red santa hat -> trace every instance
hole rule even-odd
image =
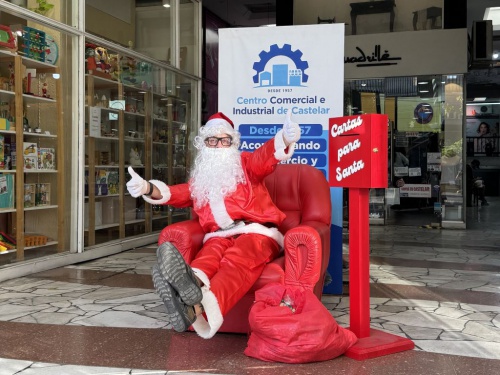
[[[218,112],[211,116],[207,122],[200,130],[206,136],[211,136],[224,133],[230,135],[234,135],[235,131],[233,122],[226,116],[222,112]]]

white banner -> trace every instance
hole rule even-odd
[[[299,163],[312,165],[321,170],[327,177],[328,165],[328,118],[343,116],[344,44],[344,24],[321,24],[320,25],[286,26],[267,28],[234,28],[220,29],[219,64],[219,110],[231,119],[242,135],[241,151],[253,151],[280,130],[288,110],[292,113],[291,119],[300,125],[302,132],[302,138],[296,145],[296,151],[289,163]]]

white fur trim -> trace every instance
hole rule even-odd
[[[216,118],[208,121],[205,125],[200,128],[200,136],[204,137],[214,136],[222,134],[227,134],[232,136],[236,132],[232,125],[224,119],[220,118]]]
[[[215,221],[220,228],[225,228],[229,226],[234,223],[233,219],[229,215],[224,204],[224,200],[222,198],[218,199],[210,199],[209,204]]]
[[[212,232],[205,235],[203,242],[206,242],[208,239],[216,237],[221,237],[225,238],[239,234],[247,234],[252,233],[261,234],[265,236],[269,237],[277,241],[282,249],[284,245],[284,239],[283,235],[279,232],[277,228],[268,228],[261,224],[257,223],[252,223],[247,225],[237,225],[236,227],[223,231]]]
[[[201,303],[203,305],[207,319],[203,315],[199,315],[195,321],[192,326],[193,328],[200,337],[207,339],[212,338],[222,325],[223,321],[223,317],[216,296],[211,292],[207,286],[203,286],[202,289],[203,297]]]
[[[210,281],[207,275],[201,270],[196,268],[192,268],[192,270],[197,278],[206,286],[209,288],[210,288]]]
[[[283,131],[281,128],[276,134],[274,138],[274,145],[275,151],[274,156],[277,160],[282,161],[287,160],[291,158],[294,152],[295,148],[295,142],[291,143],[288,147],[288,154],[286,151],[287,147],[283,138]]]
[[[170,200],[171,196],[170,188],[164,182],[157,180],[149,180],[149,183],[150,182],[157,187],[162,195],[162,199],[154,199],[144,196],[145,195],[142,196],[145,201],[151,204],[157,205],[166,203]]]

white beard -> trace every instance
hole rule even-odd
[[[246,183],[244,174],[241,163],[240,151],[236,148],[232,147],[226,148],[214,148],[202,147],[197,156],[194,163],[194,167],[191,173],[190,188],[191,194],[196,208],[202,207],[210,201],[220,201],[225,197],[236,191],[237,185]]]

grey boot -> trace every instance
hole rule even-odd
[[[178,332],[184,332],[195,322],[197,317],[193,306],[189,306],[184,303],[183,302],[178,294],[169,284],[162,275],[157,264],[155,264],[152,269],[152,276],[154,285],[157,292],[164,304],[167,311],[167,317],[174,330]]]
[[[200,303],[202,299],[202,291],[191,268],[184,260],[184,259],[175,246],[169,242],[165,242],[157,248],[157,256],[160,272],[166,280],[177,292],[184,303],[190,306],[193,306]]]

